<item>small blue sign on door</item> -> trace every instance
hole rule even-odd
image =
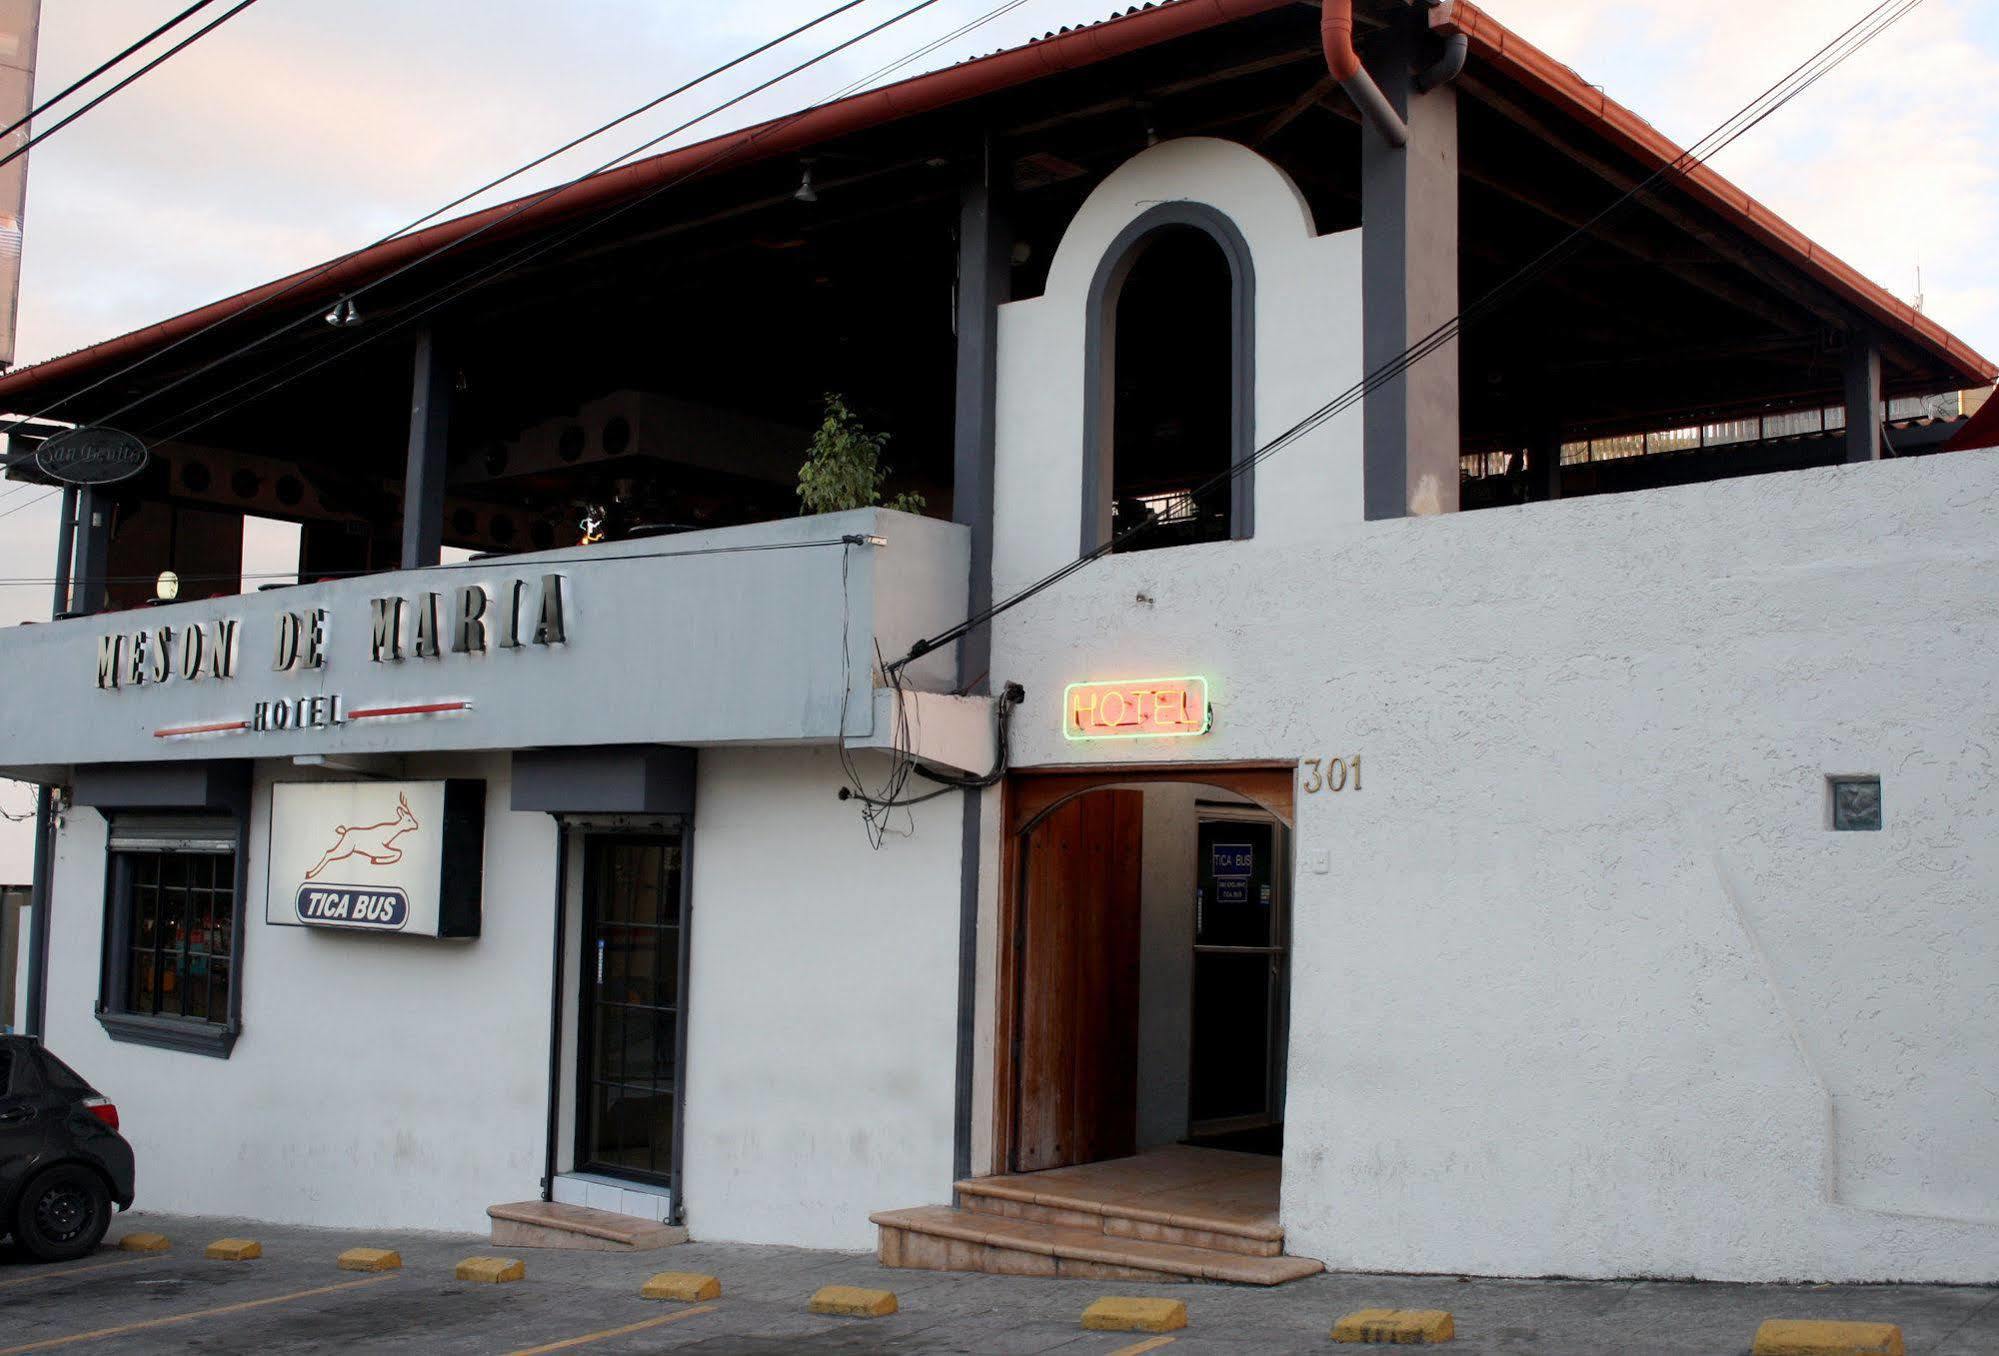
[[[1211,875],[1218,881],[1236,880],[1247,881],[1254,873],[1254,845],[1243,843],[1217,843],[1211,845]]]

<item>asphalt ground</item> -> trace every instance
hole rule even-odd
[[[591,1356],[670,1351],[715,1356],[777,1356],[781,1353],[976,1353],[994,1356],[1140,1356],[1386,1350],[1330,1343],[1334,1319],[1357,1308],[1444,1308],[1455,1314],[1458,1353],[1545,1353],[1550,1356],[1656,1353],[1743,1356],[1765,1318],[1883,1320],[1901,1325],[1911,1356],[1999,1356],[1999,1286],[1753,1286],[1655,1282],[1509,1281],[1342,1273],[1269,1289],[1201,1284],[1106,1283],[883,1269],[868,1255],[699,1242],[643,1254],[520,1249],[526,1279],[498,1285],[456,1281],[452,1269],[465,1257],[497,1253],[483,1237],[310,1229],[134,1212],[116,1220],[104,1250],[77,1263],[40,1264],[0,1247],[0,1354],[180,1352],[229,1353],[356,1352],[486,1353],[576,1351]],[[1185,1301],[1190,1326],[1162,1337],[1082,1331],[1080,1312],[1103,1295],[1149,1295]],[[821,1317],[806,1311],[812,1292],[829,1283],[893,1290],[901,1311],[879,1320]],[[667,1270],[711,1273],[723,1284],[721,1299],[704,1305],[646,1301],[637,1292],[647,1276]],[[374,1276],[338,1271],[337,1254],[357,1245],[396,1249],[403,1269]],[[223,1236],[256,1239],[264,1256],[244,1263],[208,1260],[202,1248]],[[140,1230],[165,1234],[173,1248],[152,1255],[118,1252],[108,1244]]]

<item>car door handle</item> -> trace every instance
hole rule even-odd
[[[32,1118],[35,1114],[32,1108],[15,1108],[0,1112],[0,1124],[14,1124],[26,1121]]]

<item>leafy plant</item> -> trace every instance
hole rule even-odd
[[[817,514],[880,506],[904,512],[921,513],[926,505],[923,495],[904,492],[883,505],[883,490],[893,470],[880,460],[889,435],[867,431],[840,395],[829,392],[825,398],[825,417],[813,437],[799,472],[797,491],[804,513]]]

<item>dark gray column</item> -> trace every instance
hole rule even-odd
[[[414,352],[410,427],[403,502],[401,567],[407,570],[438,564],[441,551],[451,377],[434,332],[425,329],[418,337]]]
[[[54,794],[46,784],[37,787],[28,938],[26,944],[28,962],[23,1007],[23,1029],[31,1036],[45,1035],[47,979],[52,894]],[[67,485],[62,490],[51,617],[60,617],[69,610],[79,492],[77,486]]]
[[[1369,70],[1409,127],[1408,147],[1392,148],[1370,124],[1362,125],[1365,368],[1370,375],[1455,316],[1458,310],[1458,128],[1455,90],[1449,86],[1417,93],[1411,63],[1425,64],[1419,51],[1418,7],[1408,22],[1385,29],[1363,54]],[[1454,341],[1369,395],[1365,404],[1365,515],[1369,520],[1458,510],[1459,502],[1459,348]]]
[[[995,450],[998,307],[1010,299],[1012,245],[1003,187],[992,182],[990,146],[980,145],[961,189],[958,235],[953,519],[971,529],[971,569],[968,616],[982,611],[991,603],[993,486]],[[960,683],[978,682],[978,691],[989,690],[985,678],[990,652],[989,628],[979,627],[960,643]]]
[[[1561,462],[1563,438],[1558,428],[1551,425],[1541,428],[1531,440],[1527,449],[1531,498],[1538,500],[1552,500],[1561,498]]]
[[[49,959],[53,856],[52,845],[54,802],[50,786],[37,786],[35,821],[35,842],[32,863],[26,984],[23,999],[23,1030],[29,1036],[43,1036],[46,1028],[47,968]]]
[[[74,530],[74,560],[69,610],[76,613],[93,615],[106,607],[111,535],[114,516],[113,504],[108,491],[98,488],[84,488],[78,496],[76,524]]]
[[[953,517],[970,529],[971,562],[966,615],[978,615],[992,602],[993,489],[995,464],[998,307],[1010,299],[1012,239],[1005,198],[1004,168],[996,165],[990,141],[982,140],[969,158],[961,190],[958,237]],[[982,846],[980,793],[968,792],[963,796],[954,1134],[954,1177],[971,1176],[971,1127],[973,1098],[979,860]],[[962,689],[984,693],[992,690],[990,628],[981,625],[960,640],[958,675]]]
[[[1879,344],[1870,334],[1849,336],[1845,360],[1846,445],[1845,461],[1866,462],[1880,459],[1882,452],[1882,362]]]

